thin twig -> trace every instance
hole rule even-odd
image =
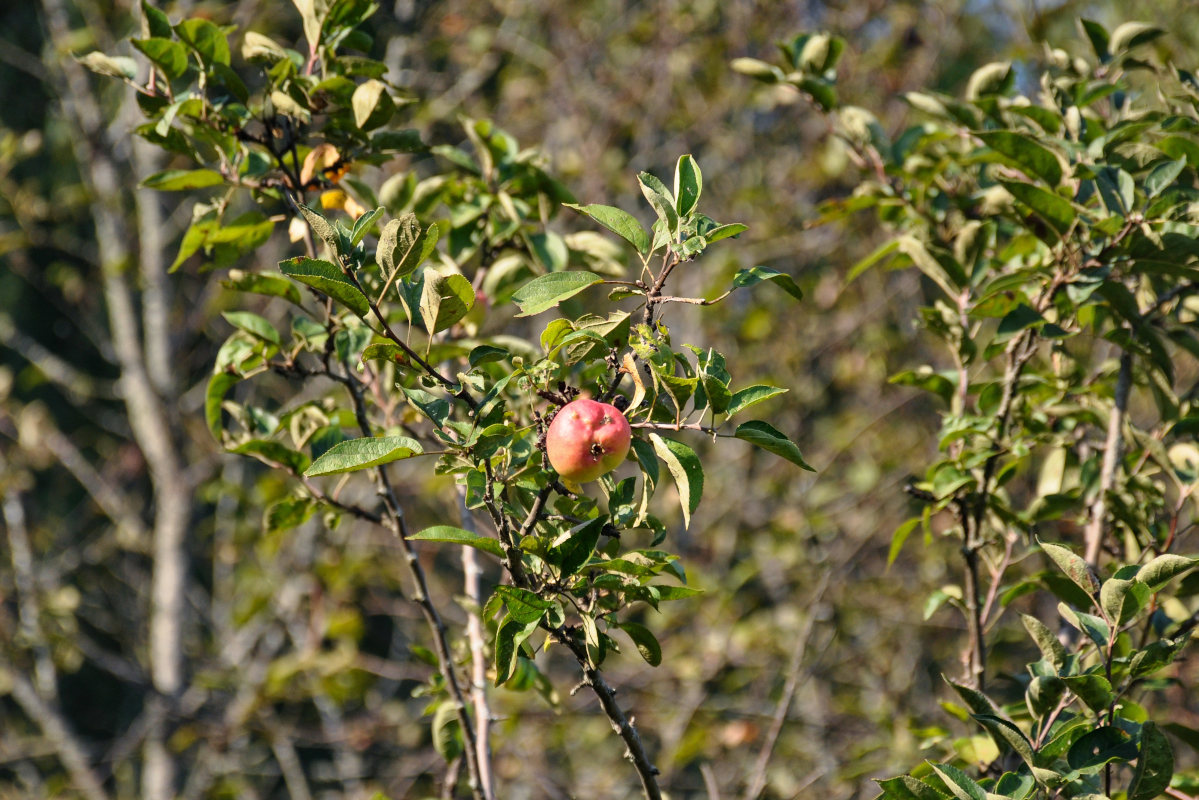
[[[591,665],[584,645],[562,630],[551,631],[556,640],[567,646],[579,663],[583,673],[583,684],[589,687],[596,696],[614,731],[621,737],[627,748],[625,756],[632,762],[641,782],[646,800],[661,800],[662,796],[656,777],[660,772],[650,761],[639,734],[630,719],[621,708],[615,698],[615,692],[596,667]]]
[[[393,533],[399,541],[409,575],[416,587],[412,597],[420,609],[431,632],[441,672],[454,707],[464,741],[465,759],[471,784],[472,796],[477,800],[486,800],[483,793],[475,728],[467,709],[466,699],[454,667],[448,641],[448,630],[431,598],[427,577],[410,540],[405,516],[384,465],[375,468],[375,483],[386,510],[381,524]],[[348,372],[341,380],[349,391],[359,426],[364,436],[373,436],[367,417],[361,384]]]
[[[765,787],[769,763],[800,682],[802,664],[815,621],[815,607],[821,600],[829,582],[831,571],[825,570],[819,578],[815,592],[808,604],[808,613],[797,635],[790,657],[784,687],[772,718],[771,725],[764,740],[742,796],[743,800],[757,800]]]

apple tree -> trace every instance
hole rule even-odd
[[[948,543],[960,553],[960,577],[926,599],[925,618],[951,607],[964,619],[961,664],[945,678],[953,699],[944,703],[968,735],[937,726],[927,732],[929,759],[906,774],[877,781],[886,799],[1150,797],[1194,795],[1199,772],[1175,769],[1175,748],[1196,748],[1199,731],[1172,713],[1171,693],[1190,691],[1174,665],[1198,623],[1199,551],[1194,538],[1199,452],[1195,445],[1199,340],[1195,335],[1199,273],[1199,83],[1191,72],[1157,60],[1151,46],[1164,31],[1130,22],[1111,30],[1084,19],[1092,53],[1081,55],[1047,47],[1040,63],[990,63],[972,74],[961,97],[932,92],[907,93],[913,124],[889,134],[869,110],[840,102],[835,69],[845,43],[827,34],[803,34],[785,43],[781,65],[743,57],[731,66],[758,81],[802,93],[861,171],[851,195],[824,204],[818,224],[869,211],[889,232],[884,244],[849,270],[847,280],[871,280],[872,270],[910,268],[924,276],[924,304],[917,323],[939,347],[935,363],[909,365],[891,381],[932,394],[942,407],[938,455],[907,487],[916,511],[891,537],[892,562],[916,533],[931,547]]]
[[[201,17],[175,21],[143,2],[144,31],[131,41],[149,67],[95,52],[82,57],[86,66],[130,83],[146,120],[136,133],[171,155],[170,168],[141,178],[144,186],[198,197],[172,269],[206,269],[229,291],[228,331],[207,383],[203,415],[213,437],[227,452],[262,462],[290,482],[288,493],[264,510],[264,536],[276,538],[317,517],[325,525],[379,526],[393,535],[408,576],[405,592],[425,619],[428,645],[418,648],[432,668],[425,688],[434,743],[450,765],[449,793],[463,764],[472,798],[502,795],[490,766],[489,687],[539,691],[551,702],[557,693],[538,667],[537,651],[554,646],[569,655],[625,749],[647,798],[661,797],[652,757],[601,668],[612,654],[634,650],[652,667],[664,657],[654,632],[629,612],[694,595],[670,546],[673,496],[683,525],[689,525],[703,494],[704,470],[692,444],[697,438],[737,437],[777,455],[795,469],[811,469],[787,435],[752,414],[754,405],[786,390],[737,382],[720,351],[672,338],[667,312],[679,304],[707,306],[758,284],[802,298],[790,276],[762,266],[739,270],[726,292],[710,298],[673,295],[672,275],[702,269],[706,249],[747,230],[744,224],[718,222],[700,211],[704,176],[692,156],[679,156],[671,185],[645,172],[636,178],[654,220],[648,230],[631,212],[600,204],[579,204],[547,171],[543,159],[487,119],[463,120],[460,144],[428,141],[393,124],[409,98],[387,78],[385,65],[361,55],[372,44],[359,26],[378,6],[365,0],[341,0],[330,4],[299,3],[305,39],[299,50],[252,31],[239,36]],[[563,407],[590,402],[622,430],[598,470],[553,469],[552,459]],[[462,548],[470,624],[452,631],[431,592],[422,554]],[[415,499],[400,475],[440,476],[439,523],[414,531],[405,510]],[[254,268],[260,254],[286,236],[292,250],[273,268]],[[303,670],[293,664],[275,675],[283,683]]]

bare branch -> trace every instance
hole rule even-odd
[[[40,728],[47,739],[55,745],[59,757],[76,788],[89,800],[108,800],[108,796],[89,765],[86,753],[65,719],[55,707],[41,697],[26,677],[17,670],[4,670],[12,686],[12,696],[25,712]]]
[[[487,693],[487,672],[488,662],[482,621],[478,613],[468,613],[466,630],[471,654],[471,698],[475,713],[477,758],[480,776],[480,787],[486,800],[495,800],[495,789],[491,763],[490,733],[491,713]],[[481,609],[484,603],[480,583],[482,572],[475,547],[462,547],[464,590],[466,597]],[[464,486],[459,485],[460,509],[461,524],[464,529],[472,532],[476,530],[473,517],[466,505],[466,491]]]
[[[110,132],[84,69],[70,58],[60,60],[61,93],[68,116],[79,134],[71,138],[77,162],[84,167],[84,179],[94,198],[90,206],[99,252],[103,292],[120,373],[118,385],[136,441],[146,459],[154,489],[153,566],[151,581],[150,657],[152,681],[163,702],[151,698],[151,710],[161,705],[165,719],[183,687],[182,634],[184,603],[187,581],[186,558],[183,543],[191,512],[191,490],[185,478],[166,407],[149,379],[127,269],[131,256],[119,171],[111,155]],[[143,773],[143,793],[146,800],[167,800],[175,795],[177,764],[165,741],[165,724],[153,724],[146,743],[146,764]],[[62,0],[42,0],[48,26],[55,41],[68,41],[71,35],[69,16]],[[131,97],[126,98],[120,117],[131,112]]]
[[[56,700],[56,672],[51,654],[39,622],[38,588],[34,568],[34,560],[25,520],[25,515],[20,493],[11,489],[0,504],[8,536],[17,592],[19,627],[22,638],[31,646],[34,655],[36,688],[40,697],[48,701]]]
[[[1122,452],[1122,429],[1127,409],[1132,379],[1132,356],[1127,350],[1121,354],[1113,404],[1109,417],[1104,456],[1100,474],[1099,490],[1091,506],[1089,519],[1085,532],[1085,560],[1093,570],[1097,567],[1103,539],[1106,514],[1106,495],[1112,489]]]

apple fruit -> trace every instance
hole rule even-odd
[[[594,480],[616,468],[624,459],[630,447],[631,429],[626,417],[615,406],[583,397],[575,400],[562,407],[550,424],[546,437],[546,450],[550,463],[564,481],[577,484]]]

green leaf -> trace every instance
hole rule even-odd
[[[647,255],[650,250],[650,240],[648,234],[634,217],[621,209],[604,205],[592,204],[584,206],[569,203],[565,205],[591,218],[610,231],[616,234],[632,244],[640,254]]]
[[[304,32],[311,51],[315,53],[320,43],[320,36],[322,25],[322,19],[317,14],[315,0],[293,0],[293,3],[301,16]]]
[[[1028,328],[1042,326],[1046,323],[1045,318],[1031,307],[1023,303],[1019,303],[1003,317],[999,324],[993,339],[993,343],[1003,343],[1013,338]]]
[[[544,312],[589,287],[603,281],[602,276],[586,271],[566,271],[549,273],[533,279],[512,294],[512,298],[521,310],[517,317],[531,316]]]
[[[252,31],[247,31],[244,35],[241,52],[242,58],[247,61],[261,61],[271,64],[281,60],[287,58],[287,52],[281,45],[265,35]]]
[[[914,517],[906,521],[896,528],[892,535],[887,560],[887,568],[891,566],[901,551],[903,546],[910,534],[921,523],[921,517]]]
[[[500,541],[460,528],[447,525],[439,525],[427,528],[417,533],[409,535],[409,540],[429,541],[456,544],[473,547],[501,558],[505,557]]]
[[[468,361],[471,367],[475,367],[480,364],[489,363],[500,361],[506,358],[510,355],[509,351],[501,347],[483,344],[472,348],[468,356]]]
[[[815,468],[809,465],[804,459],[798,447],[783,434],[768,423],[760,420],[751,420],[739,425],[735,432],[734,436],[781,457],[805,470],[816,472]]]
[[[1144,187],[1148,198],[1155,198],[1174,183],[1187,164],[1185,157],[1177,160],[1162,162],[1152,169],[1144,181]]]
[[[1075,610],[1062,601],[1058,606],[1059,612],[1066,621],[1077,629],[1085,633],[1102,650],[1108,646],[1111,636],[1111,629],[1104,620],[1096,616]]]
[[[690,518],[698,506],[703,492],[704,478],[701,462],[692,449],[683,443],[662,437],[655,433],[651,433],[649,438],[658,457],[665,463],[675,481],[680,497],[685,527],[689,527]]]
[[[363,319],[371,312],[369,302],[355,284],[336,266],[331,262],[303,257],[297,257],[280,262],[280,270],[286,275],[330,297]]]
[[[513,619],[522,624],[537,624],[545,615],[546,611],[553,607],[554,603],[541,597],[530,591],[517,587],[505,585],[496,586],[495,593],[502,597],[510,615]]]
[[[549,560],[559,568],[561,576],[565,577],[576,574],[590,559],[598,543],[606,518],[598,517],[577,525],[569,530],[564,539],[560,537],[555,543],[548,556]]]
[[[392,362],[398,361],[406,355],[402,348],[391,342],[377,342],[369,345],[364,349],[360,357],[361,362],[373,360],[380,360]]]
[[[1146,721],[1141,728],[1141,747],[1135,772],[1128,790],[1128,800],[1152,800],[1160,795],[1169,787],[1174,769],[1174,758],[1169,741],[1158,729],[1153,721]]]
[[[426,269],[420,304],[420,312],[426,329],[431,336],[436,333],[449,328],[468,314],[475,302],[475,292],[470,282],[463,275],[456,273],[442,274]]]
[[[685,217],[696,208],[702,189],[702,174],[698,165],[690,154],[685,154],[678,158],[674,179],[674,194],[676,198],[676,208],[680,217]]]
[[[398,219],[392,220],[386,224],[381,232],[376,251],[377,262],[383,269],[387,279],[379,295],[381,300],[394,280],[408,275],[415,271],[419,265],[433,254],[440,234],[440,227],[433,225],[422,231],[415,213],[409,212]]]
[[[708,245],[718,241],[732,237],[736,237],[748,229],[748,226],[740,223],[730,223],[717,226],[703,233],[703,237]]]
[[[371,148],[376,151],[385,152],[418,153],[425,152],[428,148],[422,140],[419,131],[408,129],[403,130],[384,130],[374,133],[371,138]]]
[[[81,57],[75,57],[75,60],[88,69],[103,76],[131,80],[137,79],[137,63],[134,59],[124,56],[109,56],[98,51],[93,51]]]
[[[1135,581],[1110,578],[1103,582],[1100,591],[1100,604],[1106,616],[1117,627],[1135,617],[1148,599],[1150,592],[1149,587]]]
[[[394,114],[395,104],[383,82],[372,78],[359,85],[352,95],[351,103],[356,126],[363,130],[370,130],[380,127],[388,122]]]
[[[618,627],[625,631],[633,642],[642,658],[649,664],[656,667],[660,665],[662,656],[661,647],[653,633],[646,627],[635,622],[627,621],[618,623]]]
[[[946,296],[952,299],[958,296],[961,286],[964,282],[965,275],[951,275],[944,264],[933,256],[924,242],[912,235],[902,235],[897,240],[897,248],[899,252],[907,256],[920,271],[934,282],[945,292]]]
[[[277,329],[266,319],[254,313],[242,311],[232,311],[230,312],[222,312],[222,316],[232,325],[258,338],[271,343],[277,346],[281,346],[280,336]]]
[[[1144,648],[1135,652],[1129,663],[1129,672],[1133,678],[1148,676],[1172,664],[1178,653],[1188,643],[1189,637],[1185,635],[1174,639],[1163,639],[1152,642]]]
[[[878,247],[868,255],[854,264],[847,273],[845,283],[849,284],[871,267],[895,253],[899,250],[899,240],[891,240]]]
[[[1066,663],[1067,655],[1065,648],[1052,630],[1038,619],[1026,614],[1022,614],[1021,619],[1027,631],[1040,650],[1044,658],[1060,671]]]
[[[1105,28],[1101,24],[1085,18],[1080,20],[1084,30],[1097,56],[1103,62],[1110,60],[1110,54],[1108,46],[1109,36]]]
[[[928,784],[910,775],[901,775],[894,778],[875,780],[883,790],[885,800],[945,800],[947,796]]]
[[[355,221],[349,237],[351,245],[355,245],[359,244],[369,231],[371,226],[383,215],[385,209],[381,206],[374,209],[363,214]]]
[[[287,498],[269,506],[263,514],[263,528],[268,533],[275,533],[281,531],[294,529],[308,520],[317,509],[317,504],[309,498]]]
[[[298,306],[302,305],[302,298],[299,291],[293,283],[282,277],[266,273],[246,272],[239,270],[230,270],[228,279],[221,281],[222,285],[232,290],[270,296],[280,297]]]
[[[334,253],[339,253],[339,238],[333,224],[319,212],[303,204],[298,204],[299,209],[313,231]]]
[[[500,686],[512,676],[518,657],[520,647],[537,628],[539,619],[521,623],[510,611],[500,623],[497,629],[494,650],[496,674],[495,685]]]
[[[788,389],[766,385],[753,385],[739,390],[733,393],[730,399],[728,407],[725,413],[730,417],[756,404],[788,391]]]
[[[1052,187],[1056,187],[1061,181],[1062,175],[1061,164],[1053,152],[1027,135],[1013,131],[998,130],[975,133],[990,148],[1004,157],[1006,161],[1021,169],[1031,177],[1042,179]]]
[[[971,714],[972,717],[999,741],[1003,742],[1016,752],[1029,767],[1035,766],[1035,753],[1032,744],[1024,733],[1015,725],[1011,722],[991,714]]]
[[[1093,574],[1084,559],[1063,546],[1045,542],[1037,541],[1042,549],[1067,576],[1090,596],[1094,596],[1100,589],[1099,582]]]
[[[1002,718],[1001,713],[993,701],[980,691],[942,676],[949,685],[967,705],[973,714],[985,716],[993,716]]]
[[[999,181],[1015,198],[1027,206],[1056,232],[1059,238],[1067,232],[1075,221],[1076,215],[1074,208],[1068,200],[1054,193],[1028,183],[1008,180]]]
[[[172,37],[172,27],[166,14],[152,5],[146,0],[141,0],[140,4],[144,18],[144,33],[151,37],[168,38]]]
[[[331,448],[313,462],[311,466],[304,473],[306,477],[312,477],[357,471],[422,454],[423,450],[420,443],[407,436],[392,436],[359,438],[341,442]]]
[[[1083,735],[1070,748],[1066,757],[1070,768],[1084,773],[1096,771],[1102,766],[1115,761],[1129,762],[1137,757],[1137,745],[1127,733],[1113,726],[1101,726]]]
[[[198,169],[196,170],[166,170],[147,177],[141,183],[142,187],[164,191],[179,191],[205,188],[225,183],[221,173],[208,169]]]
[[[802,300],[803,292],[789,275],[764,266],[756,266],[751,268],[739,269],[733,279],[733,289],[751,286],[767,280],[771,281],[788,294],[797,300]]]
[[[679,220],[674,199],[663,183],[658,178],[646,172],[638,174],[638,180],[643,194],[671,235],[678,233]]]
[[[1152,592],[1160,591],[1172,579],[1185,573],[1199,564],[1199,558],[1189,558],[1172,554],[1164,554],[1156,557],[1141,567],[1138,571],[1135,580],[1148,586]]]
[[[949,764],[935,764],[928,762],[936,774],[941,778],[957,800],[986,800],[985,792],[976,782],[961,770]]]
[[[206,390],[205,399],[205,418],[209,429],[214,438],[219,442],[221,438],[222,427],[221,408],[225,396],[232,387],[243,379],[239,376],[228,372],[223,371],[214,374],[209,380]]]
[[[1152,41],[1165,34],[1164,30],[1145,23],[1132,21],[1134,22],[1125,22],[1112,31],[1109,42],[1109,48],[1113,55],[1118,55],[1133,48]]]
[[[703,590],[693,588],[684,586],[678,586],[654,584],[653,588],[657,590],[660,600],[664,601],[673,600],[686,599],[703,593]]]
[[[290,449],[278,441],[255,439],[243,443],[229,451],[236,454],[253,456],[269,465],[281,465],[298,474],[302,473],[308,466],[310,462],[306,455]]]
[[[144,39],[131,39],[130,43],[154,63],[161,68],[169,80],[173,81],[183,76],[188,66],[188,56],[186,48],[181,44],[168,38],[151,37]]]
[[[1065,676],[1061,678],[1066,684],[1069,689],[1093,711],[1097,714],[1104,713],[1115,698],[1111,684],[1104,676],[1096,674],[1086,674],[1088,675]]]
[[[464,746],[462,738],[460,723],[453,702],[445,701],[440,704],[434,714],[432,725],[432,739],[436,751],[447,763],[452,762],[462,754]]]
[[[230,62],[230,50],[226,36],[218,26],[205,19],[194,18],[180,22],[174,29],[180,39],[197,53],[206,66],[221,64],[228,66]]]

